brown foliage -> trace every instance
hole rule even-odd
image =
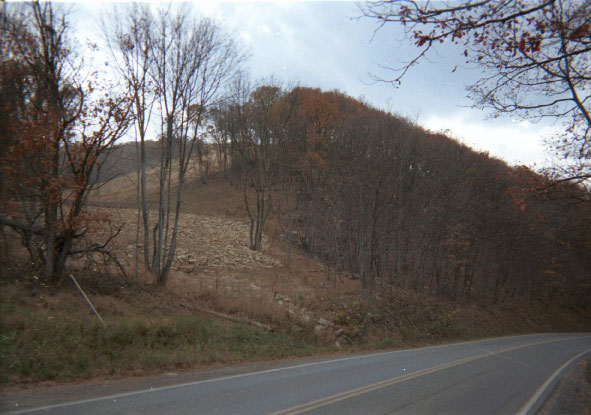
[[[89,193],[95,186],[96,173],[102,168],[99,159],[105,156],[119,137],[124,134],[129,124],[129,109],[128,100],[114,96],[105,89],[93,86],[94,76],[82,82],[78,74],[83,68],[69,41],[67,16],[49,3],[41,4],[36,2],[23,7],[4,8],[2,18],[2,33],[6,36],[2,56],[2,78],[17,80],[13,87],[2,91],[2,107],[7,108],[9,117],[4,150],[0,155],[3,180],[0,184],[3,192],[1,223],[19,232],[33,262],[42,267],[45,280],[56,281],[62,276],[68,256],[90,251],[104,251],[107,244],[118,231],[114,228],[104,241],[96,242],[91,238],[99,223],[108,222],[109,218],[92,216],[85,208]]]
[[[554,182],[521,168],[513,169],[485,154],[476,153],[444,136],[430,133],[407,122],[362,104],[336,92],[327,93],[298,87],[283,98],[295,101],[285,141],[279,142],[282,173],[277,175],[287,182],[283,196],[293,200],[282,204],[279,214],[285,232],[308,253],[322,259],[337,272],[348,271],[358,276],[364,293],[394,292],[398,289],[410,289],[462,301],[478,298],[496,301],[511,297],[539,298],[552,301],[569,301],[583,305],[589,299],[591,285],[586,270],[591,264],[582,251],[589,245],[587,207],[538,191]]]

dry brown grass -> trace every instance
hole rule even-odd
[[[178,297],[164,290],[154,290],[149,286],[127,285],[111,295],[104,295],[91,288],[88,293],[105,322],[104,327],[93,314],[75,288],[66,285],[57,292],[50,287],[38,287],[33,296],[27,282],[2,280],[0,284],[0,390],[8,383],[27,383],[41,381],[67,381],[92,377],[114,377],[149,374],[166,370],[174,370],[224,362],[233,362],[254,359],[300,356],[330,349],[303,337],[283,332],[270,332],[246,325],[227,322],[199,312],[194,302],[180,301]],[[81,277],[81,284],[87,287],[93,285],[88,277]]]
[[[121,175],[101,185],[98,189],[94,191],[91,197],[91,201],[95,203],[113,205],[121,207],[128,207],[135,206],[136,200],[137,184],[138,180],[136,171]],[[152,198],[156,197],[158,193],[159,179],[159,167],[153,163],[146,169],[146,180],[147,194]],[[210,150],[208,154],[204,159],[201,168],[202,171],[208,171],[208,175],[212,177],[218,177],[219,168],[216,153]],[[186,175],[186,183],[201,182],[199,173],[200,169],[200,164],[196,156],[190,162]],[[172,166],[172,171],[176,172],[178,168],[178,161],[173,161]],[[172,186],[175,187],[178,181],[173,175],[172,180]]]

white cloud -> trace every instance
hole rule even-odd
[[[543,140],[553,136],[558,132],[557,128],[552,126],[535,124],[525,121],[499,120],[484,120],[481,111],[466,109],[456,111],[450,116],[442,116],[435,114],[429,114],[421,124],[432,131],[444,131],[460,141],[478,151],[488,151],[492,156],[503,159],[513,165],[523,164],[530,165],[534,164],[543,165],[547,163],[547,155]]]

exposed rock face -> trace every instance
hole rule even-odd
[[[263,247],[261,251],[254,251],[249,248],[249,225],[235,220],[194,214],[181,214],[179,224],[175,257],[172,267],[174,274],[172,283],[179,283],[185,295],[207,296],[214,297],[211,307],[222,307],[218,311],[243,314],[255,319],[263,317],[265,313],[274,313],[276,317],[287,318],[300,325],[314,328],[316,333],[324,335],[328,331],[334,331],[334,324],[302,306],[302,301],[297,299],[293,291],[283,291],[275,276],[281,274],[282,262],[270,253],[270,241],[263,235]],[[130,267],[134,265],[135,249],[135,225],[137,218],[137,211],[129,209],[109,209],[118,221],[127,223],[114,251],[122,264]],[[142,262],[143,246],[139,244],[139,262]],[[155,214],[151,219],[152,224],[156,218]]]
[[[269,268],[282,265],[280,261],[271,257],[267,252],[268,240],[263,236],[263,249],[258,252],[249,249],[249,225],[240,222],[216,217],[188,214],[181,214],[180,216],[177,240],[176,258],[172,265],[173,269],[185,272],[191,272],[211,270],[222,268],[252,269],[254,265]],[[135,211],[119,209],[118,214],[126,223],[131,224],[135,222]],[[133,256],[134,244],[129,244],[125,247],[126,253],[122,258],[128,258],[127,263]],[[128,237],[132,232],[133,225],[127,226]]]
[[[183,214],[181,218],[181,225],[179,229],[177,256],[178,266],[185,264],[195,264],[200,268],[251,268],[254,264],[271,268],[282,264],[278,261],[269,256],[264,249],[260,252],[256,252],[249,249],[249,225],[226,219],[197,215]],[[263,246],[268,246],[268,241],[264,237]]]

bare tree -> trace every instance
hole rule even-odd
[[[591,149],[590,138],[591,126],[589,84],[591,80],[591,4],[585,0],[538,0],[534,1],[512,0],[494,0],[451,2],[422,2],[410,0],[385,0],[369,2],[360,6],[364,15],[377,20],[380,26],[392,23],[402,24],[408,38],[413,40],[419,51],[413,59],[397,68],[387,68],[395,71],[392,79],[379,79],[398,85],[411,67],[425,59],[438,44],[448,41],[463,46],[467,62],[475,63],[484,70],[484,76],[468,89],[475,106],[492,109],[495,114],[510,114],[535,121],[547,118],[560,120],[564,127],[564,133],[554,138],[551,146],[562,159],[549,172],[564,181],[588,185],[591,177]]]
[[[144,239],[144,250],[151,252],[146,267],[157,274],[159,285],[165,285],[175,255],[179,218],[187,172],[195,149],[200,139],[203,117],[208,107],[219,94],[223,84],[232,77],[244,58],[233,39],[211,20],[203,18],[198,20],[191,19],[189,9],[174,9],[170,8],[159,10],[155,20],[154,36],[151,40],[149,56],[151,60],[150,74],[158,94],[158,106],[161,118],[161,130],[160,135],[161,153],[157,218],[151,230],[144,221],[144,235],[152,233],[151,247],[148,238]],[[142,206],[146,205],[145,192],[142,192]]]
[[[246,209],[250,219],[250,248],[259,251],[262,247],[262,235],[264,225],[272,208],[273,198],[273,174],[276,170],[276,155],[278,127],[280,120],[276,104],[283,93],[279,87],[271,85],[262,85],[255,89],[251,94],[248,106],[251,121],[248,135],[250,156],[250,162],[254,164],[250,170],[252,175],[245,180],[254,187],[256,194],[255,208],[251,209],[246,193],[244,198]]]
[[[223,129],[217,127],[222,125],[224,116],[222,110],[219,108],[213,108],[209,111],[208,115],[210,122],[207,128],[208,134],[213,141],[217,153],[218,173],[221,178],[228,179],[227,172],[229,165],[229,137],[227,133],[223,131]]]
[[[220,114],[216,117],[217,131],[229,138],[235,151],[235,156],[232,160],[233,166],[240,169],[240,178],[242,186],[245,208],[250,220],[250,248],[254,250],[260,250],[262,246],[263,227],[272,209],[275,180],[274,175],[277,171],[277,155],[281,133],[281,127],[286,121],[289,115],[286,107],[279,104],[283,91],[271,81],[253,89],[243,77],[236,79],[234,86],[233,97]],[[249,197],[251,187],[255,192],[255,198],[252,202]]]
[[[140,5],[134,3],[129,5],[123,11],[118,8],[114,8],[112,14],[108,16],[109,23],[103,20],[103,32],[109,49],[114,59],[117,75],[124,79],[132,95],[136,147],[137,155],[137,199],[138,213],[136,233],[136,263],[135,267],[136,279],[139,271],[138,266],[140,228],[145,230],[149,228],[149,215],[146,192],[146,140],[148,135],[153,106],[157,96],[150,72],[152,65],[151,48],[154,35],[152,32],[155,21],[147,5]],[[143,247],[149,247],[149,232],[143,232]],[[143,249],[144,262],[146,266],[150,263],[149,250]]]

